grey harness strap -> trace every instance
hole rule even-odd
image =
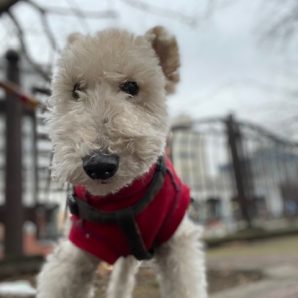
[[[121,228],[125,235],[132,253],[138,260],[147,260],[152,258],[154,248],[147,250],[142,237],[137,223],[135,219],[136,215],[143,211],[146,207],[155,197],[161,188],[164,182],[165,175],[168,171],[163,157],[160,157],[157,162],[155,173],[145,194],[136,204],[130,207],[111,212],[102,211],[95,208],[87,202],[80,199],[73,193],[68,196],[68,205],[71,213],[86,221],[104,223],[116,223]]]

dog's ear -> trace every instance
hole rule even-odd
[[[162,69],[166,78],[166,84],[165,88],[168,93],[174,93],[176,84],[179,80],[179,73],[180,61],[178,45],[175,37],[168,32],[164,27],[160,26],[156,26],[151,29],[145,33],[145,37],[151,44],[156,54],[159,59]]]

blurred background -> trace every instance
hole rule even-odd
[[[54,244],[62,234],[67,215],[65,205],[68,185],[61,185],[51,178],[52,149],[43,118],[47,115],[47,98],[51,95],[50,82],[55,63],[68,35],[73,32],[92,34],[107,27],[122,27],[140,35],[155,25],[164,25],[178,38],[181,56],[181,81],[176,93],[170,97],[168,103],[172,125],[168,140],[167,151],[181,177],[190,187],[194,201],[189,211],[193,220],[205,226],[204,236],[207,258],[210,297],[298,297],[298,182],[298,89],[297,85],[298,73],[298,2],[294,0],[202,0],[172,1],[126,0],[86,1],[70,0],[0,0],[0,297],[34,297],[35,276],[45,256],[52,251]],[[158,297],[156,284],[149,264],[141,270],[135,297]],[[96,285],[99,292],[104,291],[110,267],[101,266],[97,272],[104,280]]]

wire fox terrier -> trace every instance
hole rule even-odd
[[[53,170],[55,176],[63,182],[70,182],[74,187],[68,201],[72,222],[68,240],[62,240],[48,259],[38,277],[37,298],[83,298],[92,296],[92,283],[95,271],[100,260],[115,264],[107,291],[108,298],[129,298],[132,294],[137,270],[142,260],[153,259],[159,278],[162,296],[166,298],[207,298],[204,256],[199,239],[202,231],[187,216],[187,208],[190,202],[189,189],[177,176],[169,160],[164,153],[168,129],[166,95],[174,91],[175,86],[179,79],[179,55],[176,39],[162,27],[154,27],[142,36],[135,36],[123,30],[111,29],[102,31],[93,36],[83,36],[77,33],[70,35],[67,45],[63,51],[52,84],[52,95],[49,101],[50,109],[49,124],[50,136],[54,146]]]

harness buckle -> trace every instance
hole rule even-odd
[[[69,194],[67,199],[67,203],[70,211],[73,215],[79,216],[79,209],[78,204],[74,196],[75,195]]]
[[[156,166],[156,171],[159,172],[159,171],[163,173],[164,175],[167,171],[167,168],[165,164],[165,162],[163,156],[160,156],[157,161]]]

